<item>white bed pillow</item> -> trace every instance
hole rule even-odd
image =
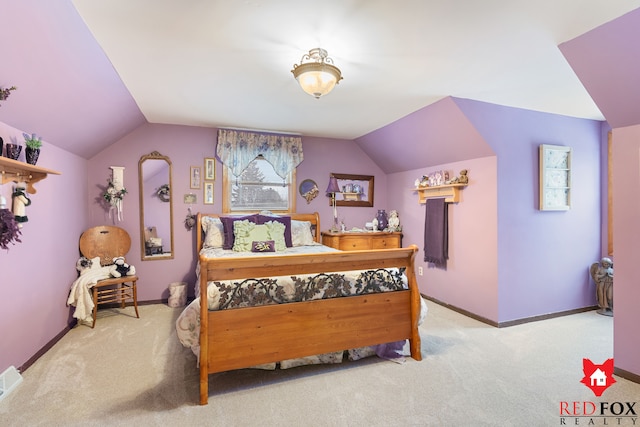
[[[205,248],[222,248],[224,241],[224,230],[222,222],[219,218],[207,217],[202,217],[201,222],[203,231],[205,235],[203,246]]]
[[[313,245],[314,241],[313,236],[311,230],[311,223],[308,221],[303,221],[291,220],[292,247],[300,246]]]

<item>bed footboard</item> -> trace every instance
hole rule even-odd
[[[200,404],[208,403],[208,374],[266,363],[383,343],[409,339],[411,355],[415,360],[421,360],[418,322],[420,307],[420,295],[415,278],[414,261],[418,248],[413,245],[407,248],[370,251],[341,252],[306,255],[230,258],[222,262],[201,257],[200,301],[206,301],[207,281],[283,275],[293,275],[387,268],[405,268],[409,286],[408,290],[254,307],[214,311],[207,311],[207,304],[201,303],[200,348]]]

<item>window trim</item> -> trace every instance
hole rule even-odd
[[[250,211],[231,211],[230,195],[232,179],[234,179],[232,174],[227,166],[223,164],[222,203],[222,212],[226,214],[239,214],[256,212],[256,210]],[[289,201],[289,208],[286,210],[272,210],[273,213],[283,214],[294,213],[296,212],[297,189],[296,182],[296,169],[294,168],[289,175],[289,189],[288,193]]]

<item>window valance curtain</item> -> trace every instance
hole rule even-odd
[[[217,156],[231,171],[234,176],[239,177],[252,160],[261,155],[274,167],[276,173],[284,179],[303,161],[302,139],[298,136],[269,134],[256,132],[221,129],[218,131]]]

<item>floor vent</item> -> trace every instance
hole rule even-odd
[[[19,372],[14,366],[9,366],[0,376],[0,401],[2,401],[17,385],[21,383],[23,379]]]

